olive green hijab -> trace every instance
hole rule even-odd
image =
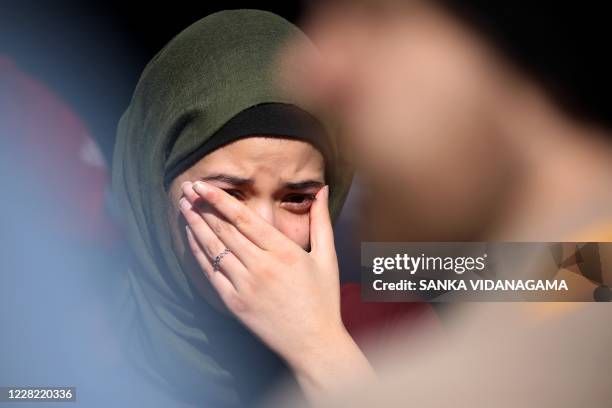
[[[210,406],[228,406],[251,402],[268,381],[283,372],[283,365],[277,357],[257,340],[236,320],[218,314],[203,300],[182,268],[172,242],[168,217],[169,198],[163,184],[166,171],[198,148],[230,119],[247,108],[266,103],[283,103],[303,107],[276,78],[277,61],[284,45],[295,38],[304,43],[309,41],[298,28],[282,18],[271,13],[257,10],[232,10],[215,13],[199,20],[172,39],[147,65],[137,85],[129,106],[120,120],[114,154],[112,174],[113,189],[124,218],[126,234],[134,254],[134,261],[126,274],[120,301],[122,333],[127,353],[148,376],[185,401]],[[330,187],[330,210],[334,219],[340,210],[350,183],[350,172],[334,148],[333,159],[326,170]]]

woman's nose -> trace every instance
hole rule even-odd
[[[271,200],[253,200],[249,206],[253,210],[260,216],[273,226],[274,224],[274,202]]]

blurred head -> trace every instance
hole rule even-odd
[[[454,7],[446,7],[451,1],[369,2],[371,1],[340,2],[340,7],[324,4],[313,12],[307,26],[310,35],[323,52],[325,58],[303,62],[310,65],[303,92],[338,113],[344,126],[343,133],[350,141],[360,166],[370,181],[370,211],[377,219],[373,228],[386,229],[385,239],[460,240],[477,238],[498,216],[513,188],[517,173],[524,171],[518,150],[515,134],[507,131],[508,121],[518,128],[530,124],[518,114],[527,95],[544,88],[543,83],[496,45],[470,20],[460,18]],[[399,213],[404,222],[398,223]],[[493,4],[485,10],[498,7]]]
[[[208,285],[204,274],[190,251],[186,240],[184,219],[180,214],[178,203],[183,194],[181,188],[183,182],[202,180],[209,182],[231,194],[304,249],[309,249],[309,210],[316,194],[325,184],[325,167],[323,155],[311,144],[304,141],[274,137],[253,136],[238,140],[215,150],[206,155],[172,181],[168,194],[170,202],[170,223],[177,254],[181,254],[184,270],[189,273],[207,299],[215,299],[214,304],[218,301]]]
[[[505,180],[511,170],[511,159],[501,137],[494,132],[492,120],[496,113],[498,97],[504,82],[500,81],[497,62],[475,36],[448,16],[435,9],[421,5],[373,16],[358,7],[347,13],[334,15],[332,11],[320,20],[313,20],[313,36],[329,59],[318,67],[320,86],[325,103],[342,107],[343,134],[350,139],[358,162],[370,183],[369,211],[376,219],[374,227],[385,231],[383,238],[404,237],[428,240],[444,239],[461,240],[477,233],[475,219],[490,216],[486,211],[495,207],[507,186]],[[406,222],[398,223],[399,213]]]

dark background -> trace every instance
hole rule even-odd
[[[110,162],[117,122],[127,105],[140,74],[149,60],[174,36],[193,22],[213,12],[224,9],[253,8],[268,10],[280,15],[293,22],[299,22],[302,6],[300,1],[267,2],[261,1],[211,1],[191,2],[180,0],[158,2],[80,1],[73,0],[39,1],[0,0],[0,54],[10,57],[21,70],[46,84],[66,101],[86,123],[99,144],[106,158]]]

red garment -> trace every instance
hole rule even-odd
[[[441,330],[440,322],[431,304],[424,302],[362,302],[361,297],[361,285],[357,283],[346,283],[341,286],[341,313],[343,322],[349,333],[357,343],[364,351],[370,347],[379,347],[399,334],[405,335],[423,330]]]
[[[35,209],[48,213],[47,219],[54,230],[72,239],[86,243],[104,244],[113,241],[118,235],[105,209],[105,193],[110,180],[104,160],[92,136],[84,123],[63,100],[46,86],[18,69],[10,59],[0,55],[0,135],[3,145],[10,146],[13,152],[15,172],[22,180],[40,189],[40,203],[28,203]]]

